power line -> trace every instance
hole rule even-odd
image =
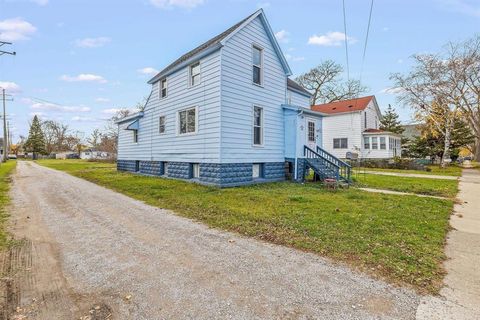
[[[372,15],[374,0],[371,0],[369,16],[368,22],[367,29],[364,46],[363,51],[361,68],[359,80],[360,84],[361,84],[364,66],[366,54],[366,52],[369,36],[369,32],[371,23]]]
[[[342,0],[343,8],[343,13],[344,31],[345,50],[346,57],[347,73],[347,79],[349,82],[349,64],[348,45],[347,28],[346,19],[346,15],[345,0]]]

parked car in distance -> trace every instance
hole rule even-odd
[[[17,159],[17,155],[13,154],[9,154],[8,157],[8,159]]]

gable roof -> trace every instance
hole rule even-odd
[[[218,35],[205,42],[192,50],[186,53],[167,66],[151,79],[147,82],[151,84],[155,82],[182,67],[195,58],[199,58],[215,51],[224,45],[227,40],[251,21],[257,17],[261,18],[267,33],[278,56],[287,75],[291,75],[291,71],[271,28],[269,25],[264,13],[262,9],[260,9],[255,12]]]
[[[292,80],[289,78],[287,78],[287,89],[291,90],[309,97],[309,99],[312,95],[312,94],[296,82]]]
[[[346,113],[350,112],[361,111],[365,110],[368,105],[372,99],[376,98],[372,95],[370,96],[362,97],[358,98],[339,101],[334,102],[325,104],[315,105],[311,107],[312,110],[322,112],[328,114]]]

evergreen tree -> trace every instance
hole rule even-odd
[[[403,133],[405,129],[401,126],[401,124],[399,120],[399,115],[397,114],[395,109],[389,104],[387,109],[383,117],[380,121],[380,129],[398,134],[402,134]]]
[[[27,141],[25,143],[25,150],[33,153],[33,160],[37,159],[37,154],[46,154],[45,139],[44,134],[41,127],[41,124],[37,116],[35,115],[31,124]]]

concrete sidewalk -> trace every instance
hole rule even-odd
[[[375,171],[359,171],[358,174],[366,173],[367,174],[385,175],[389,176],[408,177],[409,177],[432,179],[452,180],[456,180],[459,178],[455,176],[433,175],[427,174],[405,173],[397,172]]]
[[[456,319],[469,320],[480,319],[480,171],[473,169],[465,169],[460,180],[458,198],[461,202],[454,207],[454,213],[449,220],[453,229],[448,235],[446,249],[448,259],[445,263],[447,274],[444,281],[445,285],[440,293],[440,297],[425,297],[417,310],[417,319],[437,319],[441,320],[450,319]]]

